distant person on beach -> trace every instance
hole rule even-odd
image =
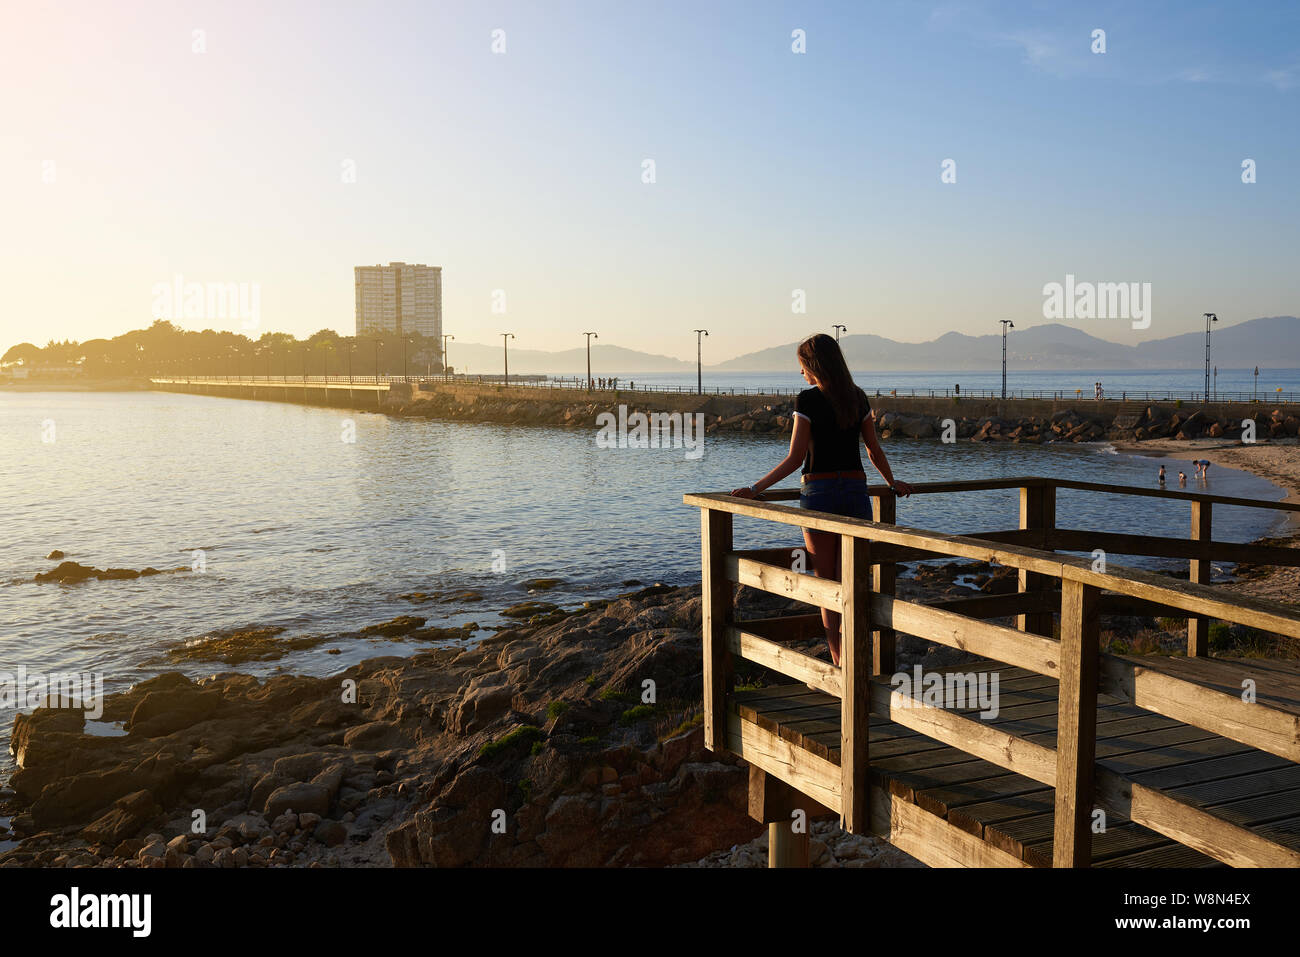
[[[1181,471],[1179,473],[1179,483],[1180,487],[1186,487],[1186,478],[1185,472]]]
[[[799,393],[795,402],[793,431],[788,453],[782,461],[754,485],[733,490],[731,495],[751,499],[803,466],[800,507],[841,516],[872,519],[872,506],[860,453],[860,442],[865,442],[871,462],[897,496],[911,495],[911,485],[895,479],[877,436],[869,402],[864,392],[855,385],[838,344],[831,336],[819,333],[801,342],[796,351],[802,374],[811,387]],[[817,578],[839,579],[840,542],[838,534],[804,530],[804,538]],[[840,665],[840,613],[823,609],[821,613],[833,664]]]
[[[1196,476],[1200,478],[1208,478],[1208,468],[1211,464],[1209,460],[1201,459],[1193,460]]]
[[[1158,481],[1160,485],[1164,485],[1166,482],[1166,467],[1162,464],[1159,469],[1158,477]]]

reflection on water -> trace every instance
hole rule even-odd
[[[26,393],[0,396],[0,514],[7,530],[0,547],[0,669],[102,671],[107,693],[168,667],[165,650],[220,629],[276,624],[293,634],[340,635],[399,614],[426,615],[430,624],[493,623],[496,610],[527,597],[522,581],[555,576],[565,583],[540,597],[564,605],[625,590],[624,580],[697,582],[699,517],[680,500],[684,492],[726,489],[754,482],[783,456],[786,439],[739,434],[708,437],[703,457],[688,460],[681,449],[604,449],[595,445],[596,427],[564,429],[447,423],[270,403],[167,394]],[[1158,461],[1110,454],[1099,448],[893,441],[886,446],[896,474],[910,482],[1044,474],[1154,488]],[[1057,502],[1060,526],[1181,535],[1188,533],[1188,507],[1176,502],[1062,491]],[[899,504],[899,523],[956,533],[1017,526],[1017,492],[1010,490],[908,499]],[[239,669],[264,674],[279,668],[325,675],[372,654],[409,654],[410,645],[344,637],[275,662],[242,664]],[[99,567],[202,568],[178,574],[65,586],[30,582],[56,547],[71,560]],[[1215,508],[1215,538],[1243,542],[1273,530],[1274,516],[1237,508]],[[1215,467],[1208,487],[1219,493],[1277,500],[1280,491],[1248,474]],[[738,548],[798,541],[758,522],[737,521]],[[482,602],[411,605],[401,594],[465,589],[482,592]],[[56,422],[56,442],[42,443],[42,422]],[[187,664],[190,675],[230,668]],[[355,444],[343,441],[348,418],[355,423]],[[11,715],[2,713],[0,731],[6,735]]]

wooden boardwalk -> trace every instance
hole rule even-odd
[[[896,526],[888,491],[874,489],[876,521],[843,518],[777,504],[788,491],[762,502],[709,493],[685,497],[703,511],[705,737],[710,749],[738,754],[750,764],[750,813],[771,826],[772,864],[800,862],[797,818],[837,813],[847,831],[880,835],[931,866],[1129,867],[1300,866],[1300,659],[1209,658],[1209,625],[1217,620],[1300,641],[1300,609],[1217,591],[1204,583],[1214,559],[1300,566],[1300,549],[1213,542],[1210,515],[1215,503],[1300,511],[1300,506],[1038,478],[922,485],[921,494],[991,488],[1020,489],[1022,528],[969,537]],[[1191,537],[1186,540],[1056,528],[1056,487],[1185,499],[1192,505]],[[893,588],[898,561],[946,556],[987,561],[1019,568],[1019,593],[922,603],[899,600]],[[840,534],[840,580],[816,578],[777,562],[789,560],[789,547],[738,551],[731,546],[733,515]],[[1187,657],[1115,655],[1100,651],[1100,616],[1134,614],[1187,619]],[[737,582],[841,614],[842,668],[790,646],[821,631],[820,615],[799,614],[756,620],[737,619],[733,602]],[[974,662],[909,674],[894,671],[894,634],[907,633],[966,652]],[[1188,558],[1192,582],[1061,554],[1100,541],[1108,552]],[[787,678],[757,690],[734,691],[734,661],[742,657]]]
[[[1053,854],[1054,789],[905,727],[873,711],[870,717],[870,782],[881,798],[908,805],[896,834],[883,815],[871,830],[929,862],[987,866],[1051,867]],[[1096,759],[1100,767],[1288,848],[1300,851],[1300,765],[1187,724],[1136,707],[1108,695],[1098,695]],[[728,695],[728,748],[739,754],[756,752],[744,742],[770,734],[807,754],[791,763],[819,767],[830,789],[837,791],[841,749],[840,704],[836,698],[797,683]],[[987,724],[1032,743],[1055,749],[1058,700],[1055,680],[986,660],[937,670],[941,673],[999,672],[999,711]],[[1222,867],[1220,861],[1115,814],[1092,837],[1092,867]],[[1258,676],[1267,668],[1285,674],[1284,686],[1273,686],[1271,697],[1292,716],[1300,715],[1300,663],[1242,661],[1239,667]],[[939,838],[964,856],[958,862],[946,859],[953,851],[937,857],[913,833]],[[890,686],[883,678],[874,678],[872,698],[890,694]],[[1169,673],[1182,671],[1187,659],[1163,659]],[[976,716],[976,707],[961,712]]]

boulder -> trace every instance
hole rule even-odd
[[[278,788],[267,798],[263,811],[267,818],[273,820],[282,814],[291,810],[298,813],[313,813],[323,817],[328,812],[330,797],[327,788],[320,784],[298,782]]]
[[[115,845],[132,836],[161,810],[148,791],[139,790],[118,799],[108,811],[83,829],[81,835],[89,842]]]

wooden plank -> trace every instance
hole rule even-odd
[[[1235,563],[1245,562],[1284,567],[1300,566],[1300,549],[1281,546],[1270,546],[1213,541],[1206,530],[1204,539],[1187,539],[1079,529],[1057,529],[1047,535],[1047,541],[1054,549],[1086,553],[1099,548],[1112,555],[1156,557],[1196,560],[1208,555],[1208,560]],[[1193,503],[1193,507],[1209,508],[1209,504]]]
[[[1223,867],[1223,864],[1210,857],[1183,845],[1171,842],[1161,846],[1131,854],[1123,855],[1095,863],[1094,867],[1105,868],[1127,867],[1134,868],[1188,868]]]
[[[1152,849],[1169,844],[1168,839],[1148,829],[1129,822],[1112,823],[1092,836],[1092,858],[1089,863],[1140,851]],[[1055,856],[1054,822],[1049,815],[1042,825],[1048,836],[1043,840],[1024,840],[1022,856],[1024,860],[1034,866],[1051,867]],[[1006,825],[1011,830],[1028,829],[1033,819],[1027,819]]]
[[[973,836],[954,827],[945,820],[927,812],[902,798],[873,788],[871,831],[930,867],[1026,867],[1020,859],[1004,853]]]
[[[1053,592],[1026,592],[997,595],[984,595],[924,603],[925,607],[946,611],[981,620],[1047,612],[1054,614],[1059,604],[1059,597]]]
[[[842,535],[840,562],[842,598],[841,634],[841,660],[843,687],[841,726],[842,826],[851,834],[869,833],[869,815],[867,781],[869,762],[869,716],[871,709],[871,689],[872,661],[870,624],[872,599],[870,561],[870,542]]]
[[[791,786],[753,764],[749,765],[748,813],[750,817],[759,822],[767,824],[781,822],[790,823],[797,812],[803,812],[807,821],[834,813]]]
[[[1191,505],[1191,543],[1197,550],[1197,556],[1189,564],[1189,582],[1208,585],[1211,580],[1210,544],[1212,539],[1212,502],[1194,501]],[[1189,657],[1206,657],[1209,653],[1209,632],[1210,619],[1200,614],[1188,617],[1187,626],[1188,630],[1187,653]]]
[[[1300,511],[1300,503],[1279,502],[1271,502],[1245,498],[1224,496],[1214,494],[1166,489],[1155,489],[1088,482],[1062,478],[1047,479],[1057,488],[1063,488],[1132,496],[1198,501],[1227,505],[1271,510]]]
[[[1101,655],[1099,686],[1102,692],[1146,710],[1161,714],[1293,761],[1300,761],[1300,715],[1287,713],[1258,702],[1247,703],[1239,694],[1228,694],[1169,674],[1133,656]]]
[[[1097,698],[1098,639],[1097,588],[1069,581],[1063,583],[1061,611],[1061,669],[1056,757],[1053,863],[1055,867],[1083,867],[1089,864],[1091,856],[1091,819],[1093,804]]]
[[[1104,768],[1097,768],[1097,797],[1106,808],[1231,866],[1300,867],[1300,851],[1284,847],[1258,834],[1153,789],[1129,780]]]
[[[1059,644],[1051,639],[932,607],[887,596],[878,596],[872,606],[873,622],[883,627],[892,627],[895,631],[938,642],[972,654],[982,655],[1041,674],[1056,677],[1059,672]]]
[[[840,583],[830,579],[822,579],[809,574],[800,574],[786,568],[738,557],[732,552],[723,561],[723,567],[728,580],[816,606],[839,611],[842,603]]]
[[[995,728],[984,722],[966,717],[941,708],[932,707],[892,689],[879,678],[871,682],[871,709],[897,723],[915,730],[934,739],[960,748],[967,753],[1047,784],[1054,783],[1056,771],[1055,755],[1051,750]]]
[[[1171,676],[1238,699],[1244,694],[1249,682],[1259,705],[1300,718],[1300,674],[1258,667],[1259,659],[1188,658],[1177,656],[1120,656],[1125,659]]]
[[[828,694],[838,697],[842,694],[841,670],[829,662],[815,658],[745,631],[743,625],[732,625],[725,629],[727,648],[734,655],[776,671],[788,677],[803,681]]]
[[[871,646],[872,652],[871,675],[892,674],[896,667],[896,634],[893,628],[876,627],[871,633]],[[892,563],[872,565],[871,591],[875,594],[892,597],[896,592],[897,566]],[[897,498],[891,494],[873,498],[873,518],[877,523],[895,524]]]
[[[728,714],[726,720],[728,749],[748,762],[779,778],[835,813],[841,813],[839,789],[840,785],[840,768],[826,760],[794,746],[777,736],[734,714]]]
[[[732,614],[733,588],[726,574],[725,559],[732,546],[733,519],[731,514],[705,508],[701,514],[702,556],[702,625],[705,745],[710,751],[719,752],[725,750],[726,695],[730,681],[730,661],[726,646],[725,627]]]

